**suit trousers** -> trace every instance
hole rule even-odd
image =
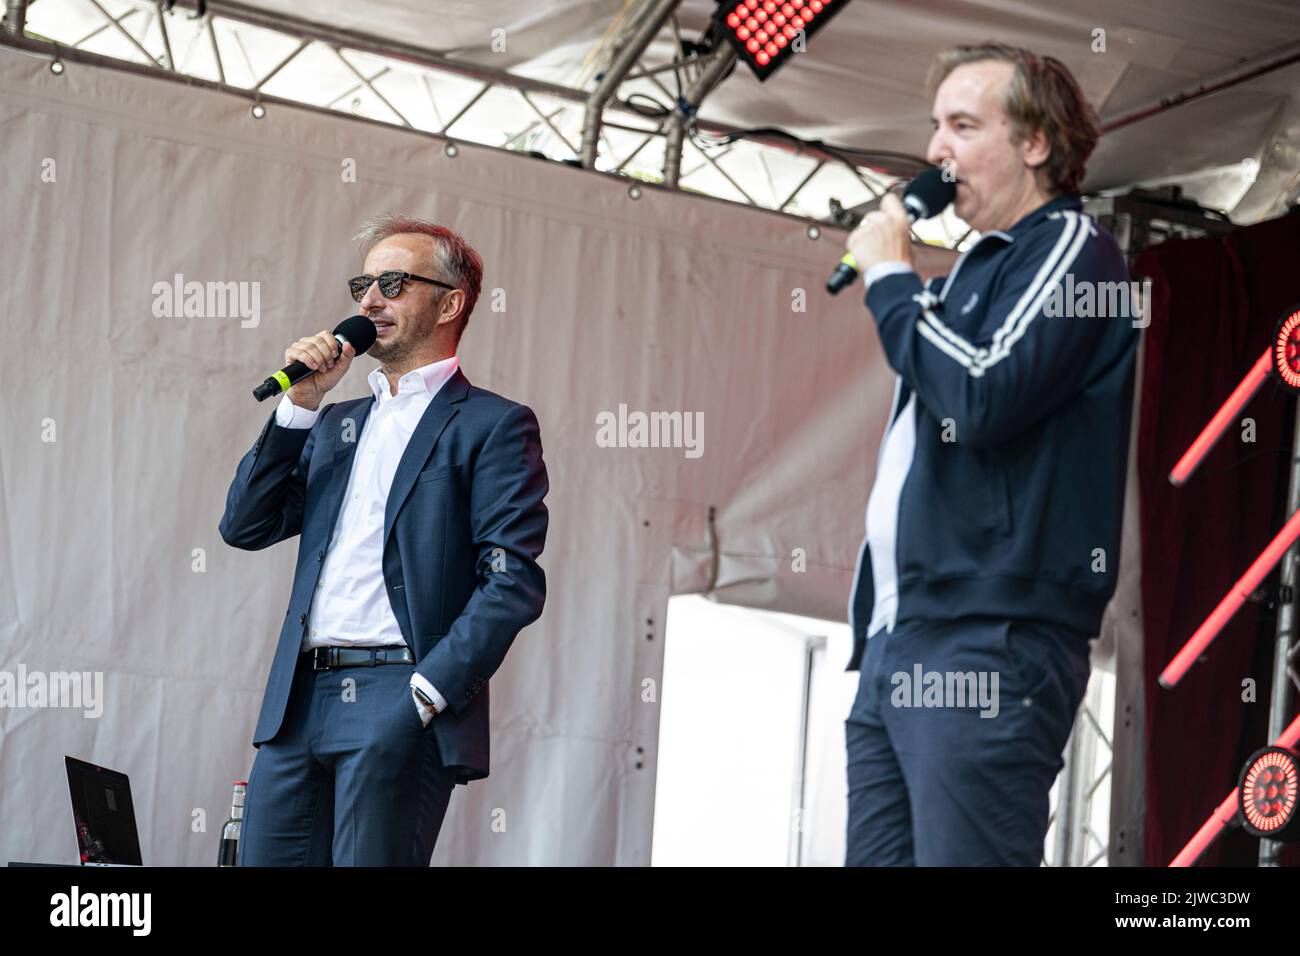
[[[869,639],[861,665],[858,691],[846,723],[848,802],[846,866],[1039,866],[1048,825],[1050,789],[1063,765],[1062,755],[1090,677],[1090,637],[1056,624],[1037,620],[968,618],[951,621],[899,621],[892,633],[882,629]],[[958,674],[985,678],[985,693],[958,697]],[[930,674],[938,674],[949,693],[927,697],[923,689],[937,686]]]
[[[277,734],[258,748],[248,782],[238,855],[239,866],[428,866],[454,785],[453,773],[442,765],[434,735],[423,725],[409,689],[414,663],[386,664],[313,671],[310,652],[299,654],[283,724]]]

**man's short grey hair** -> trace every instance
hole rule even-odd
[[[403,234],[419,234],[433,237],[435,250],[431,277],[447,282],[464,292],[464,304],[458,317],[457,340],[463,333],[481,290],[483,263],[481,256],[460,236],[452,230],[429,221],[404,215],[388,214],[369,219],[354,238],[360,243],[363,257],[378,243],[393,236]]]

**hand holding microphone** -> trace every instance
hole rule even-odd
[[[912,221],[898,196],[889,192],[882,199],[877,210],[867,214],[847,239],[846,243],[856,271],[864,272],[874,263],[896,261],[910,263],[912,259],[910,230]]]
[[[316,334],[300,339],[285,350],[284,360],[287,367],[296,360],[312,370],[311,374],[297,382],[288,389],[288,396],[294,405],[311,410],[317,409],[325,393],[335,386],[347,372],[355,352],[350,343],[345,341],[341,349],[333,336],[326,329]]]
[[[938,215],[953,201],[956,191],[955,183],[945,177],[943,168],[933,167],[917,177],[906,187],[901,202],[893,193],[882,197],[879,210],[867,214],[848,239],[849,249],[826,284],[828,292],[836,295],[856,279],[860,270],[882,261],[911,261],[910,226],[912,222]]]
[[[258,401],[288,391],[292,404],[315,411],[324,395],[342,379],[354,357],[367,351],[374,343],[378,333],[374,323],[365,315],[355,315],[341,322],[332,333],[326,330],[300,339],[287,348],[284,357],[286,366],[268,378],[252,392]]]

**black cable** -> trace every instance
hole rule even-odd
[[[627,98],[620,101],[622,105],[639,115],[649,118],[665,118],[673,112],[672,108],[663,104],[648,94],[639,92],[631,93]],[[652,108],[638,106],[634,101],[641,98],[652,104]]]
[[[761,135],[783,138],[805,148],[811,147],[825,153],[854,168],[860,165],[871,165],[869,161],[863,161],[871,158],[900,160],[914,164],[920,169],[928,168],[930,164],[923,159],[907,153],[885,150],[863,150],[855,148],[832,147],[821,140],[812,140],[803,138],[777,127],[757,127],[726,134],[721,138],[720,145],[725,145],[738,139]],[[855,161],[850,157],[857,155],[861,161]]]

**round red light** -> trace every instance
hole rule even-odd
[[[757,63],[761,66],[766,66],[770,62],[770,58],[767,53],[759,51],[755,58]]]
[[[824,9],[824,5],[821,0],[811,0],[809,6],[813,11],[815,13],[821,13]]]
[[[743,3],[736,8],[735,13],[743,19],[749,15],[750,9]]]
[[[754,34],[754,35],[760,44],[767,42],[769,38],[767,32],[761,29]]]
[[[813,12],[809,7],[805,6],[799,10],[799,16],[805,20],[805,22],[810,21],[814,16]]]
[[[785,16],[790,17],[794,16],[796,11],[792,3],[788,3],[783,4],[781,9]]]
[[[777,34],[774,38],[774,42],[778,48],[783,48],[787,45],[788,41],[784,34]]]
[[[750,37],[750,31],[743,25],[736,29],[736,34],[739,39],[744,40]]]
[[[796,16],[790,19],[790,25],[797,31],[804,29],[805,24],[802,18],[798,16]]]
[[[786,25],[782,31],[787,38],[792,40],[797,36],[798,32],[792,25]]]
[[[773,13],[778,9],[778,4],[773,0],[765,0],[763,7],[769,14]]]
[[[739,26],[741,22],[740,18],[735,12],[729,14],[726,20],[728,26],[733,30]]]
[[[765,47],[765,51],[771,56],[776,56],[779,52],[779,48],[775,42],[768,42]]]
[[[761,46],[761,45],[757,39],[751,37],[746,43],[746,49],[752,54],[758,52]]]
[[[1242,815],[1246,830],[1254,836],[1264,836],[1289,828],[1296,808],[1300,779],[1297,769],[1296,755],[1285,748],[1269,747],[1258,752],[1252,757],[1239,778],[1239,811]],[[1283,321],[1282,329],[1300,314],[1299,310]]]
[[[1274,358],[1274,371],[1293,392],[1300,391],[1300,309],[1295,309],[1285,316],[1275,333]]]
[[[753,17],[748,18],[745,24],[749,30],[754,31],[758,29],[759,25],[758,21]]]
[[[777,12],[772,18],[773,23],[778,26],[782,26],[788,22],[787,17],[782,13]]]
[[[764,23],[768,19],[768,15],[766,11],[760,9],[760,10],[755,11],[754,17],[760,24]]]

